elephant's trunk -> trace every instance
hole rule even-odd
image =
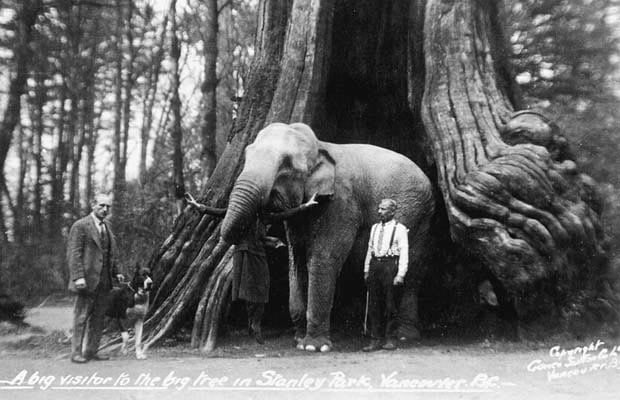
[[[221,230],[222,237],[225,241],[236,245],[247,233],[248,229],[253,225],[257,217],[257,213],[261,205],[261,201],[263,196],[261,188],[252,180],[246,177],[240,176],[236,182],[231,193],[229,201],[226,215],[222,223]]]

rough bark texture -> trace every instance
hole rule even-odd
[[[501,6],[492,1],[473,1],[469,2],[429,0],[426,8],[424,49],[426,62],[426,80],[422,111],[426,130],[431,141],[453,240],[479,257],[516,302],[517,310],[522,316],[542,305],[540,295],[552,296],[556,302],[580,279],[587,279],[598,265],[597,260],[605,254],[600,245],[603,237],[598,212],[600,208],[590,178],[579,173],[574,162],[563,158],[562,151],[550,153],[549,149],[557,149],[562,140],[553,124],[535,113],[522,113],[511,117],[512,105],[508,94],[501,51],[505,48],[498,12]],[[559,292],[545,292],[535,287],[546,281],[553,284]]]
[[[153,256],[150,262],[157,290],[150,316],[145,325],[145,346],[149,346],[171,332],[182,323],[189,321],[219,321],[220,307],[197,307],[202,297],[207,296],[206,302],[222,301],[224,286],[214,292],[206,289],[217,282],[227,282],[228,268],[219,268],[229,246],[219,241],[219,220],[207,215],[198,215],[187,207],[177,220],[172,233]],[[231,131],[230,141],[205,188],[202,202],[218,207],[226,206],[228,196],[235,178],[238,174],[242,165],[243,150],[264,125],[279,74],[286,27],[291,3],[286,0],[267,0],[259,4],[259,21],[256,41],[257,53],[247,80],[248,90],[240,109],[240,115]],[[207,350],[215,345],[215,330],[212,324],[204,328],[195,330],[192,339],[193,344]],[[219,299],[208,293],[220,293]]]
[[[309,0],[266,0],[260,2],[256,55],[247,80],[247,90],[226,149],[205,188],[201,201],[211,206],[225,207],[231,188],[243,164],[243,149],[267,123],[301,121],[311,124],[320,139],[337,142],[367,142],[394,149],[411,157],[429,174],[436,169],[439,188],[445,203],[453,242],[472,251],[490,270],[499,286],[517,300],[524,315],[540,297],[557,295],[540,287],[560,282],[567,288],[579,280],[575,277],[597,272],[582,262],[603,255],[600,245],[602,238],[593,183],[577,171],[554,124],[535,113],[522,113],[511,117],[518,98],[513,93],[498,10],[500,6],[491,1]],[[214,347],[218,325],[230,284],[230,247],[219,239],[219,220],[186,209],[176,222],[172,233],[150,261],[158,288],[146,327],[146,343],[150,346],[185,322],[192,325],[192,344],[207,352]],[[354,282],[343,268],[340,284]],[[350,297],[340,292],[335,297]]]

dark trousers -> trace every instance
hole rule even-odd
[[[109,298],[110,290],[103,285],[99,285],[94,293],[90,292],[76,295],[74,310],[72,344],[72,356],[81,355],[85,357],[91,356],[97,353],[103,329],[105,312]]]
[[[246,307],[248,319],[248,327],[252,329],[255,332],[261,333],[261,327],[263,315],[264,315],[265,303],[260,302],[256,302],[246,301]]]
[[[370,330],[371,338],[378,340],[386,338],[396,338],[398,304],[397,301],[399,296],[400,288],[393,285],[393,281],[398,271],[398,258],[382,259],[377,259],[373,257],[370,262],[369,271],[367,282],[369,297],[369,303],[368,316],[370,324]]]

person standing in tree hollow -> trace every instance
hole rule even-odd
[[[233,255],[233,272],[232,301],[240,299],[245,301],[248,319],[248,331],[255,339],[260,344],[264,343],[262,332],[262,322],[265,306],[269,299],[270,277],[268,264],[265,250],[266,246],[277,248],[285,245],[278,238],[265,235],[268,229],[258,217],[254,223],[249,227],[241,241],[235,247]],[[269,222],[276,222],[289,218],[318,204],[316,196],[312,196],[307,202],[298,207],[276,213],[263,214],[263,219]],[[199,211],[211,215],[223,217],[227,209],[215,208],[199,203],[187,192],[185,198],[188,203]]]
[[[393,199],[383,199],[380,203],[378,209],[379,223],[372,226],[364,268],[364,277],[368,290],[368,317],[371,327],[371,343],[362,350],[366,352],[382,349],[389,350],[396,350],[396,330],[398,305],[397,300],[397,293],[402,287],[408,267],[408,231],[406,227],[394,220],[397,205]]]

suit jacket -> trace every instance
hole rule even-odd
[[[68,287],[71,292],[77,293],[74,282],[76,279],[85,278],[88,292],[94,292],[99,282],[103,265],[103,250],[100,238],[99,230],[93,218],[90,214],[85,217],[75,222],[71,228],[68,241],[67,256],[70,274],[70,278]],[[108,221],[103,220],[110,238],[110,264],[111,282],[113,282],[117,272],[117,259],[118,251],[116,241]]]

